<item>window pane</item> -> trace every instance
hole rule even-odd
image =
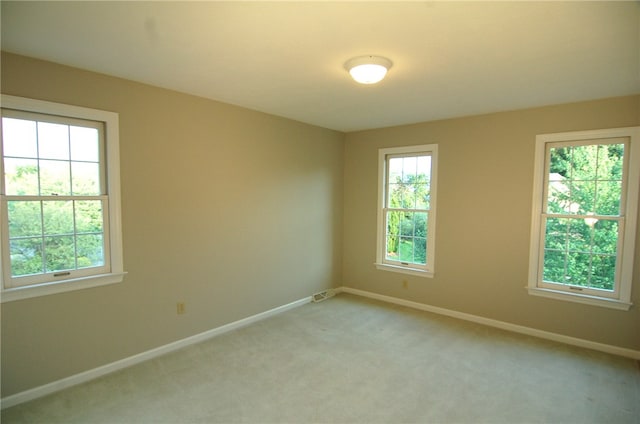
[[[392,259],[410,263],[426,264],[426,238],[400,237],[399,253],[399,257],[388,257],[388,259]]]
[[[415,209],[415,187],[411,184],[405,184],[403,187],[401,201],[401,207],[405,209]]]
[[[10,157],[37,158],[37,147],[36,124],[34,121],[10,118],[2,118],[3,147],[4,155]]]
[[[73,234],[74,230],[73,211],[73,205],[72,201],[43,201],[44,228],[44,235],[54,235]]]
[[[9,224],[9,238],[14,238],[32,236],[42,236],[42,230],[41,201],[8,201],[7,204]]]
[[[419,156],[417,159],[417,174],[420,175],[424,175],[427,181],[430,180],[431,166],[431,156]]]
[[[547,218],[546,223],[545,244],[545,248],[548,249],[565,250],[567,246],[567,237],[569,229],[567,219]]]
[[[388,170],[389,174],[389,180],[388,178],[389,183],[398,183],[402,182],[402,165],[403,163],[402,158],[389,158],[389,166]]]
[[[70,195],[70,167],[69,162],[63,161],[41,160],[40,163],[40,177],[41,195],[45,196],[52,195]]]
[[[18,276],[42,273],[43,269],[42,244],[42,238],[28,238],[26,239],[18,239],[10,241],[11,271],[12,276]]]
[[[400,231],[400,225],[401,217],[403,214],[402,212],[388,211],[387,214],[387,234],[394,235],[399,235]]]
[[[579,205],[573,205],[570,196],[570,185],[560,174],[550,174],[547,190],[547,213],[559,213],[561,214],[576,213]]]
[[[430,195],[429,184],[425,183],[419,183],[415,185],[415,189],[416,209],[429,209]]]
[[[4,162],[5,182],[6,195],[39,195],[38,180],[38,169],[37,160],[33,159],[19,159],[5,158]]]
[[[401,208],[402,204],[403,192],[407,190],[403,184],[389,184],[388,196],[387,203],[388,207],[393,208]]]
[[[402,213],[400,212],[388,211],[386,217],[386,259],[397,260],[399,256],[399,240],[400,224]]]
[[[399,260],[399,236],[395,235],[388,235],[386,239],[386,259],[393,260]]]
[[[582,286],[588,286],[588,283],[590,271],[590,261],[591,257],[588,253],[573,252],[569,252],[567,256],[566,275],[566,283],[568,284]]]
[[[70,126],[70,144],[71,160],[76,161],[99,162],[99,140],[98,129],[93,128]]]
[[[592,259],[591,279],[590,286],[596,288],[607,290],[614,290],[616,264],[616,256],[599,255],[595,255]]]
[[[71,162],[72,180],[72,187],[73,195],[100,195],[100,168],[98,163],[78,162]]]
[[[77,235],[77,264],[78,268],[83,268],[100,266],[104,265],[104,247],[102,235],[98,234]]]
[[[75,249],[73,236],[56,236],[52,237],[45,237],[45,272],[53,272],[65,270],[75,269]]]
[[[542,280],[546,282],[551,282],[563,284],[565,283],[565,264],[566,256],[564,251],[550,250],[545,249],[544,254],[543,273]]]
[[[571,202],[572,208],[570,212],[582,214],[593,213],[595,209],[595,189],[596,185],[594,181],[574,181],[571,186]]]
[[[562,180],[570,178],[570,172],[571,150],[569,147],[564,147],[560,148],[550,148],[549,171],[549,181],[555,181]]]
[[[392,208],[396,208],[413,209],[415,205],[415,198],[414,189],[412,185],[401,183],[403,184],[389,184],[389,190],[388,207]]]
[[[413,238],[409,237],[400,237],[400,245],[399,249],[400,261],[405,262],[413,262]]]
[[[417,167],[417,157],[403,157],[403,182],[407,183],[411,183],[415,179]]]
[[[617,221],[613,220],[604,220],[602,219],[594,224],[594,240],[593,251],[594,253],[609,254],[617,254],[617,249],[619,237],[619,226]]]
[[[623,176],[624,146],[624,144],[613,144],[609,145],[605,145],[599,146],[601,150],[599,156],[601,164],[599,165],[598,174],[598,179],[608,179],[621,181]],[[603,172],[603,168],[607,169]]]
[[[69,134],[67,125],[42,122],[38,122],[38,149],[39,157],[45,159],[54,159],[69,160]]]
[[[427,213],[398,212],[387,212],[386,259],[412,263],[426,264]]]
[[[414,228],[413,213],[405,213],[401,215],[400,228],[400,234],[403,236],[414,236]]]
[[[102,201],[75,201],[75,213],[76,233],[103,233],[103,220]]]
[[[568,241],[569,239],[568,250],[576,252],[590,252],[592,240],[592,227],[586,224],[584,219],[570,219],[568,228],[569,234]]]
[[[415,236],[425,238],[427,237],[427,213],[417,213],[414,215],[415,223]]]
[[[598,181],[597,186],[597,194],[595,206],[595,213],[598,215],[606,215],[615,216],[620,215],[620,201],[622,194],[622,181]]]
[[[585,146],[576,146],[571,148],[571,179],[575,181],[576,180],[587,181],[595,179],[597,174],[598,154],[598,145],[587,145]]]
[[[416,237],[414,240],[414,263],[426,264],[426,238],[422,238]]]
[[[431,156],[421,156],[417,158],[417,173],[415,181],[416,208],[425,209],[429,209],[430,193],[430,184],[431,162]]]

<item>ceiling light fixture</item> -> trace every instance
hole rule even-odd
[[[347,61],[344,66],[349,72],[353,79],[357,82],[363,84],[374,84],[382,80],[385,76],[388,70],[392,67],[392,62],[384,57],[367,55],[353,58]]]

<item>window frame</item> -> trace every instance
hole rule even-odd
[[[438,144],[425,144],[421,145],[384,148],[378,150],[378,194],[376,258],[375,267],[380,270],[396,272],[423,277],[433,278],[435,274],[434,261],[435,257],[436,215],[437,193],[437,178]],[[398,263],[386,259],[386,221],[385,216],[387,207],[388,175],[387,170],[388,158],[402,156],[408,157],[428,154],[431,157],[430,196],[427,225],[426,256],[426,264]]]
[[[120,188],[119,145],[119,114],[112,112],[2,94],[1,105],[3,110],[17,111],[18,113],[48,115],[54,120],[58,117],[101,122],[104,128],[104,156],[100,160],[100,165],[106,174],[104,183],[106,191],[102,195],[106,209],[102,211],[105,218],[103,231],[105,242],[105,265],[89,272],[85,269],[74,273],[69,277],[63,276],[25,285],[12,285],[12,279],[5,274],[5,266],[0,274],[0,297],[2,303],[23,299],[94,287],[121,282],[125,274],[123,264]],[[2,233],[0,240],[0,264],[10,260],[8,256],[8,233],[7,198],[4,188],[4,175],[0,173],[0,222]],[[0,168],[3,168],[4,156],[0,155]]]
[[[636,231],[637,226],[640,179],[640,127],[619,128],[544,134],[536,136],[530,248],[528,282],[527,289],[529,294],[537,296],[622,310],[627,310],[632,306],[631,299]],[[602,140],[605,145],[607,139],[624,138],[628,139],[622,185],[622,190],[625,200],[621,206],[620,215],[616,215],[621,225],[618,254],[616,261],[617,273],[616,286],[612,292],[598,293],[597,289],[580,288],[578,292],[569,285],[561,285],[542,281],[542,262],[544,258],[545,233],[544,216],[549,215],[544,209],[546,202],[545,196],[548,177],[547,172],[549,155],[547,153],[549,145],[555,147],[598,144],[596,140]]]

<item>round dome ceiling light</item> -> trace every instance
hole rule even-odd
[[[353,79],[357,82],[363,84],[374,84],[382,80],[385,76],[388,70],[392,67],[392,62],[384,57],[368,55],[353,58],[347,61],[344,66],[349,72]]]

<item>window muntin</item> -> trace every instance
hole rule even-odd
[[[0,148],[0,220],[2,234],[0,246],[2,301],[7,301],[101,285],[121,281],[123,277],[119,201],[118,117],[116,113],[2,95],[2,126]]]
[[[408,147],[381,149],[379,153],[380,167],[379,186],[381,205],[378,212],[379,218],[377,266],[382,269],[400,271],[404,270],[418,272],[420,276],[433,272],[433,239],[435,224],[435,171],[436,145],[424,145]]]
[[[629,308],[638,195],[638,178],[639,174],[637,128],[554,134],[538,136],[537,146],[536,185],[534,192],[534,208],[529,285],[530,293],[583,302],[621,308]],[[612,301],[624,305],[615,306]]]

